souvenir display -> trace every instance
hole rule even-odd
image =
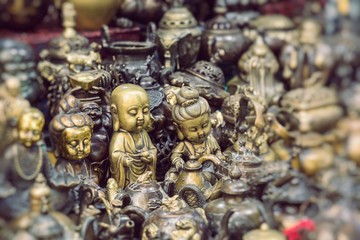
[[[196,240],[251,239],[296,240],[335,239],[357,239],[360,234],[360,121],[359,78],[360,48],[358,44],[360,5],[351,0],[335,1],[304,0],[300,1],[260,0],[161,0],[45,1],[41,4],[30,0],[0,2],[0,22],[8,22],[8,29],[0,32],[15,38],[0,39],[0,200],[0,239],[83,239],[96,240],[131,239],[183,239]],[[21,33],[9,30],[16,28],[30,31]],[[30,36],[41,41],[27,41]],[[50,40],[44,45],[43,37]],[[39,22],[46,13],[44,23]],[[120,32],[125,38],[117,38]]]

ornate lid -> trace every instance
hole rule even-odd
[[[266,224],[262,224],[260,228],[261,229],[257,229],[247,232],[243,237],[244,240],[286,240],[286,237],[280,232],[276,230],[270,229],[269,228]]]
[[[281,101],[281,106],[292,109],[297,110],[306,110],[318,108],[325,106],[338,104],[338,97],[335,90],[326,87],[316,86],[312,86],[307,88],[301,88],[295,89],[290,91],[284,95]]]
[[[255,28],[259,30],[286,30],[295,29],[295,26],[293,22],[287,17],[283,15],[277,14],[273,14],[271,15],[262,15],[250,22],[250,27]]]
[[[204,61],[198,61],[192,66],[186,69],[185,72],[190,73],[190,74],[200,78],[205,81],[215,85],[220,88],[223,89],[225,80],[224,74],[220,68],[214,64],[210,62]]]
[[[177,1],[173,1],[175,2],[173,7],[168,10],[163,16],[159,23],[159,28],[162,29],[182,29],[193,28],[197,26],[198,25],[197,21],[191,12],[185,7],[181,6],[179,2]]]
[[[240,157],[233,160],[240,162],[241,162],[241,165],[246,168],[257,168],[261,166],[263,162],[263,159],[257,156],[250,150],[245,147],[241,147],[239,151],[243,153],[242,154],[238,156]]]
[[[199,161],[193,160],[189,159],[191,160],[188,160],[185,164],[185,169],[188,170],[197,170],[201,169],[202,165]]]
[[[226,194],[231,195],[242,195],[250,190],[250,189],[247,183],[244,181],[240,179],[242,174],[240,169],[234,164],[229,172],[230,179],[226,180],[221,188],[221,191]]]
[[[220,31],[229,30],[234,30],[238,32],[240,32],[240,30],[231,22],[227,19],[225,18],[225,14],[227,11],[225,4],[219,4],[219,5],[214,8],[214,9],[216,16],[216,17],[210,20],[206,23],[206,29],[209,30],[216,30]]]

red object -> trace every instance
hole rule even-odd
[[[297,16],[301,16],[305,7],[306,2],[310,0],[281,0],[275,2],[267,3],[260,7],[260,10],[262,14],[282,14],[287,16],[291,18]],[[325,4],[325,0],[318,0],[318,1],[323,8]]]
[[[309,219],[301,219],[296,225],[289,228],[283,230],[283,232],[287,237],[288,240],[303,240],[303,238],[302,236],[307,233],[314,232],[316,228],[316,226],[313,220]]]

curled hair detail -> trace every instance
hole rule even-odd
[[[62,132],[63,131],[68,128],[78,127],[76,128],[78,128],[86,126],[90,127],[92,129],[94,124],[92,120],[87,114],[82,112],[77,112],[79,113],[70,113],[72,114],[61,113],[57,115],[52,119],[50,123],[49,130],[51,138],[52,143],[56,145],[57,141],[59,141],[60,136]]]
[[[194,104],[199,100],[195,99],[191,99],[186,101],[185,101],[181,103],[182,108],[183,107],[187,107]]]

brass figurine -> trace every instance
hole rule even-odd
[[[60,171],[66,172],[75,176],[79,176],[87,178],[91,178],[93,174],[90,170],[90,164],[87,158],[91,151],[91,142],[93,127],[93,122],[89,116],[75,109],[73,113],[71,107],[70,109],[55,116],[50,123],[49,131],[51,134],[51,138],[54,148],[54,154],[57,160],[56,163],[56,168]]]
[[[3,150],[10,144],[17,140],[17,129],[18,121],[20,117],[24,110],[30,108],[30,102],[20,96],[21,81],[16,78],[11,78],[5,80],[3,84],[1,84],[0,89],[0,117],[0,135],[3,140],[0,145],[0,154],[2,154]]]
[[[79,183],[79,179],[60,174],[55,171],[50,161],[45,144],[42,139],[42,130],[45,123],[44,115],[37,109],[33,108],[29,108],[24,111],[19,118],[18,127],[18,140],[10,146],[6,148],[1,159],[1,180],[2,178],[0,207],[2,217],[9,219],[15,218],[27,210],[29,197],[29,190],[38,174],[43,173],[47,180],[53,188],[60,189],[65,186],[73,187]],[[57,200],[53,202],[53,208],[65,210],[67,202],[66,200],[67,196],[54,190],[52,194],[53,198]]]
[[[152,179],[156,180],[156,149],[152,143],[147,131],[151,120],[150,115],[149,97],[144,89],[139,86],[131,84],[124,84],[115,88],[111,94],[111,111],[113,119],[113,126],[114,132],[110,144],[110,152],[109,150],[111,176],[117,181],[119,187],[123,188],[136,181],[138,177],[147,171],[152,171]]]
[[[210,116],[210,106],[204,98],[199,96],[199,94],[196,89],[185,86],[180,89],[176,95],[175,103],[172,108],[172,117],[177,130],[178,136],[180,140],[179,144],[175,147],[171,156],[172,167],[167,174],[169,180],[176,181],[179,173],[184,167],[186,161],[198,159],[205,155],[211,154],[224,161],[225,159],[216,140],[211,133],[212,126]],[[208,176],[211,180],[211,169]]]

